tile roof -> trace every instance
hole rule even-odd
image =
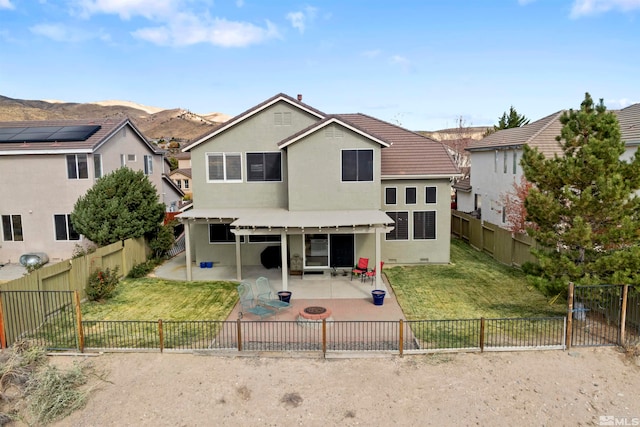
[[[452,186],[455,189],[462,191],[467,192],[471,191],[472,188],[470,180],[470,176],[459,181]]]
[[[184,168],[180,169],[176,169],[170,172],[169,176],[172,176],[176,174],[180,174],[189,178],[192,178],[192,169],[190,168]]]
[[[442,143],[395,125],[364,114],[358,113],[354,114],[341,114],[337,115],[346,121],[378,138],[391,143],[390,147],[382,149],[382,160],[381,173],[383,178],[400,177],[437,176],[447,176],[458,175],[460,172],[446,148]]]
[[[0,122],[0,128],[27,127],[40,127],[97,125],[101,128],[87,139],[83,141],[45,142],[4,142],[0,143],[0,155],[33,154],[45,154],[65,152],[84,153],[88,153],[93,152],[124,126],[129,125],[147,145],[153,153],[159,153],[161,152],[150,144],[128,118],[117,120],[104,118],[100,119],[58,120],[20,121]]]
[[[564,111],[559,111],[527,125],[521,127],[502,130],[494,133],[478,141],[472,142],[466,150],[477,151],[489,149],[512,147],[527,144],[532,147],[536,147],[547,156],[552,156],[556,154],[562,155],[561,143],[555,140],[560,135],[562,126],[559,120]],[[622,140],[627,144],[635,145],[640,144],[640,104],[634,104],[621,110],[608,110],[617,116],[620,126]]]

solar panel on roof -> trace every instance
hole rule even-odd
[[[45,126],[0,128],[0,143],[5,142],[58,142],[85,141],[102,127],[99,125],[75,125],[73,126]]]

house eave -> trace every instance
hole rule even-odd
[[[463,174],[459,173],[454,174],[443,174],[409,175],[382,175],[380,180],[411,180],[432,179],[450,179],[454,178],[463,177]]]

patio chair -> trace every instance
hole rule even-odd
[[[256,281],[256,285],[258,298],[257,300],[258,304],[265,306],[270,309],[282,310],[290,308],[291,304],[280,300],[275,298],[274,297],[268,278],[264,277],[259,277]]]
[[[255,299],[251,288],[251,284],[247,282],[241,282],[237,288],[239,295],[242,313],[250,313],[255,315],[261,318],[261,319],[267,317],[276,313],[276,311],[263,306],[257,304]]]
[[[368,265],[369,259],[367,258],[359,258],[358,264],[353,268],[351,274],[351,279],[349,280],[352,280],[354,276],[358,275],[362,278],[364,273],[365,274],[368,270]]]
[[[372,283],[373,284],[375,277],[376,279],[377,269],[377,265],[373,270],[369,271],[366,272],[364,278],[367,279],[371,279]],[[380,264],[380,269],[381,271],[384,264],[384,263],[382,260],[379,264]]]

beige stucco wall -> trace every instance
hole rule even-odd
[[[407,211],[409,220],[409,240],[386,240],[386,236],[382,236],[381,246],[384,262],[390,265],[399,264],[449,263],[451,222],[450,199],[450,182],[448,178],[439,180],[386,180],[382,181],[381,198],[384,203],[385,187],[397,187],[397,205],[383,205],[383,211]],[[413,211],[431,211],[436,210],[436,239],[422,240],[413,240]],[[415,187],[417,197],[416,204],[406,205],[405,200],[405,191],[406,187]],[[425,204],[425,187],[432,187],[436,186],[436,204]]]
[[[325,132],[326,128],[322,129],[303,139],[289,146],[287,150],[289,181],[289,210],[327,210],[380,209],[380,145],[358,134],[340,126],[332,124],[331,128],[339,128],[341,137],[335,137],[335,132]],[[374,159],[374,176],[372,182],[342,182],[342,152],[346,149],[373,149]]]
[[[237,208],[257,207],[282,208],[287,207],[287,152],[282,152],[283,182],[246,182],[246,152],[275,152],[280,151],[276,143],[316,122],[317,118],[292,108],[288,103],[279,102],[215,137],[214,141],[201,143],[191,151],[192,177],[195,209],[232,207]],[[242,154],[242,168],[243,180],[239,183],[227,183],[223,182],[207,183],[207,162],[206,153],[235,152]],[[283,126],[274,124],[274,115],[276,113],[290,112],[292,116],[291,125]]]

